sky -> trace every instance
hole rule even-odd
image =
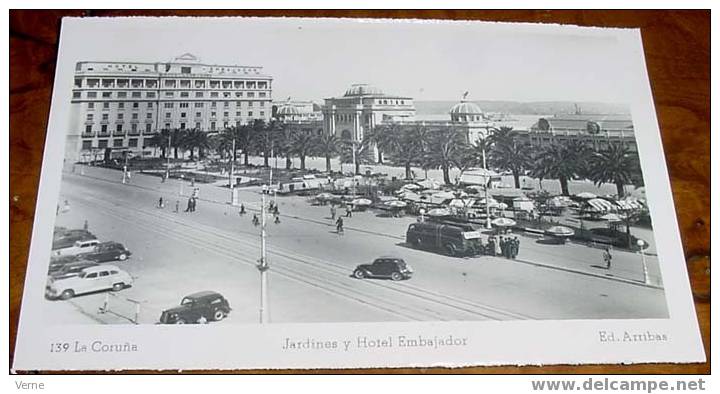
[[[557,101],[584,101],[617,102],[623,100],[627,75],[616,37],[600,30],[558,29],[551,26],[525,26],[485,23],[462,23],[374,22],[345,19],[249,18],[94,18],[64,25],[61,51],[65,61],[127,61],[164,62],[189,51],[207,64],[263,66],[263,73],[273,76],[273,95],[275,99],[319,100],[340,95],[353,83],[371,83],[387,93],[410,96],[418,100],[459,100],[466,90],[470,100]]]

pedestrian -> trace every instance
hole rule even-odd
[[[331,220],[335,220],[336,214],[337,213],[336,210],[334,203],[332,206],[331,204],[330,212],[331,216]]]
[[[83,225],[83,229],[84,231],[88,231],[89,225],[87,220],[85,220]]]
[[[240,215],[244,215],[246,212],[245,208],[243,204],[240,205],[239,213]]]
[[[192,203],[192,198],[190,198],[192,197],[188,198],[187,205],[185,212],[189,212],[191,211]]]
[[[610,249],[610,247],[606,247],[606,248],[603,254],[603,257],[606,267],[604,268],[609,269],[611,268],[612,259],[612,255]]]
[[[163,203],[164,205],[163,199],[161,196],[158,201],[158,208],[162,208],[164,207]]]
[[[274,219],[274,223],[277,224],[281,223],[280,222],[280,218],[279,215],[275,215]]]
[[[179,200],[176,200],[175,207],[175,208],[174,212],[177,213],[179,212]]]
[[[195,212],[196,211],[197,199],[193,197],[191,199],[191,212]]]
[[[254,226],[258,226],[259,224],[259,220],[257,216],[257,214],[253,214],[252,222]]]
[[[278,205],[274,205],[274,207],[273,212],[275,216],[279,215],[279,207]]]
[[[502,240],[500,239],[499,241],[497,238],[493,237],[494,241],[495,251],[495,255],[497,256],[501,256],[502,254],[502,250],[501,246]]]
[[[352,217],[352,207],[351,205],[347,205],[346,208],[346,213],[345,217]]]
[[[344,230],[343,225],[344,227],[344,222],[342,217],[338,217],[337,221],[336,222],[337,233],[340,234],[344,234]]]
[[[507,242],[504,237],[500,236],[499,241],[500,251],[500,255],[507,258]]]
[[[494,236],[490,236],[488,239],[487,251],[486,254],[487,254],[494,257],[495,253],[496,240]]]

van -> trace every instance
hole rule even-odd
[[[476,231],[470,226],[458,224],[452,224],[427,222],[411,223],[407,230],[405,241],[417,248],[431,249],[443,252],[450,256],[472,256],[480,254],[482,250],[481,237],[480,232]]]

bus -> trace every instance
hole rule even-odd
[[[481,233],[473,229],[471,225],[427,222],[420,222],[410,224],[407,230],[406,237],[406,242],[417,248],[437,250],[454,257],[465,256],[474,256],[482,253]]]

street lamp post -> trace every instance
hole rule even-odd
[[[257,267],[260,272],[261,279],[260,286],[260,324],[269,323],[268,315],[267,278],[267,272],[269,269],[266,253],[265,212],[265,197],[268,191],[267,184],[262,187],[261,202],[261,255],[259,263]]]
[[[644,282],[647,286],[648,285],[650,284],[650,280],[645,256],[643,246],[644,248],[645,243],[642,239],[638,239],[637,242],[638,247],[639,245],[639,252],[641,256],[642,261],[643,273]]]
[[[490,184],[490,179],[489,174],[487,169],[486,156],[485,146],[483,145],[482,153],[483,163],[483,167],[485,171],[486,180],[485,185],[485,199],[486,205],[485,203],[486,219],[486,228],[491,230],[491,222],[489,206],[489,193],[488,189]]]
[[[232,152],[230,156],[231,161],[230,168],[229,178],[230,196],[230,203],[231,205],[235,204],[235,191],[234,172],[236,141],[235,136],[233,136],[232,147]]]
[[[165,180],[169,180],[170,170],[170,158],[171,142],[171,138],[172,136],[170,132],[168,132],[168,143],[166,157],[167,155],[167,164]]]
[[[127,183],[127,175],[128,157],[128,152],[126,151],[124,157],[125,155],[124,159],[123,172],[122,183],[125,184]]]

